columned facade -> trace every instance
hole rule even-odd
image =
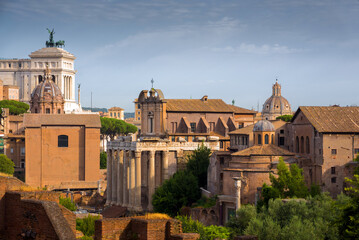
[[[202,142],[196,142],[182,143],[165,141],[151,142],[132,141],[131,137],[121,137],[113,141],[108,144],[107,174],[107,205],[119,205],[127,208],[132,211],[153,210],[152,204],[152,197],[155,191],[156,187],[161,186],[165,180],[166,180],[177,171],[177,162],[179,157],[183,157],[183,151],[192,151],[202,144]],[[214,151],[219,149],[219,142],[218,141],[204,142],[205,145]]]

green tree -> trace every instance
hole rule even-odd
[[[250,220],[256,217],[257,214],[256,207],[252,205],[242,205],[241,208],[236,211],[236,215],[235,216],[230,218],[226,225],[231,233],[231,237],[239,236],[244,235],[244,233],[249,224]]]
[[[290,122],[293,116],[294,115],[283,115],[281,116],[280,116],[275,119],[280,120],[287,122]]]
[[[195,176],[191,173],[187,171],[178,171],[168,180],[165,181],[161,186],[157,188],[153,196],[152,203],[155,212],[165,213],[173,217],[177,215],[181,207],[186,206],[190,206],[200,198],[200,193],[197,180]]]
[[[29,105],[25,103],[13,100],[4,100],[0,101],[0,108],[8,108],[9,110],[10,115],[17,115],[25,113],[29,110]]]
[[[100,169],[106,169],[107,167],[107,153],[104,151],[103,150],[100,154]]]
[[[270,175],[270,180],[274,189],[278,190],[279,194],[279,197],[284,198],[289,198],[293,197],[304,198],[308,196],[309,194],[308,188],[306,187],[303,174],[303,170],[296,165],[298,164],[291,164],[289,170],[282,158],[280,158],[279,163],[277,167],[278,173],[278,178],[271,174]]]
[[[6,155],[2,154],[0,154],[0,172],[8,174],[13,175],[14,171],[14,166],[15,166],[12,160],[7,157]]]
[[[211,150],[203,144],[193,151],[193,153],[187,156],[187,163],[186,167],[189,172],[190,172],[197,178],[199,187],[205,187],[207,184],[207,174],[209,163],[209,159],[211,154]]]
[[[114,140],[115,136],[122,135],[127,135],[130,133],[134,133],[137,131],[137,127],[122,120],[110,118],[102,117],[100,118],[101,122],[101,130],[100,128],[101,133],[104,137],[103,139],[110,137],[111,141]]]
[[[359,175],[355,173],[352,179],[346,178],[346,180],[350,186],[345,189],[350,197],[351,197],[350,201],[343,205],[343,214],[339,220],[339,231],[343,239],[359,239]]]

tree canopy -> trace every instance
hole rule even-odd
[[[197,180],[195,176],[191,173],[187,171],[182,170],[175,173],[170,179],[165,181],[161,186],[157,188],[153,196],[152,203],[155,212],[165,213],[173,217],[176,216],[181,207],[185,206],[189,206],[200,198],[200,193]]]
[[[122,120],[111,118],[101,117],[101,134],[107,136],[109,136],[112,141],[117,135],[126,135],[130,133],[134,133],[137,131],[137,127]]]
[[[292,164],[289,169],[281,157],[277,166],[278,173],[278,177],[276,177],[272,174],[269,175],[272,186],[268,186],[267,184],[263,184],[262,191],[262,199],[267,206],[269,199],[282,198],[293,198],[291,197],[304,198],[309,195],[309,191],[305,183],[303,173],[303,169],[299,168],[297,164]]]
[[[276,118],[278,120],[282,120],[286,122],[290,122],[293,117],[293,115],[283,115]]]
[[[207,184],[207,174],[209,163],[209,159],[211,154],[211,150],[203,144],[202,145],[195,150],[194,150],[192,154],[188,155],[187,158],[188,161],[186,167],[189,172],[190,172],[197,178],[199,187],[205,187]]]
[[[0,154],[0,172],[8,174],[13,175],[14,171],[14,166],[15,166],[12,160],[7,157],[6,155],[2,154]]]
[[[29,105],[25,103],[13,100],[4,100],[0,101],[0,108],[9,108],[9,111],[10,115],[17,115],[25,113],[29,110]]]

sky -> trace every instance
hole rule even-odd
[[[162,90],[166,98],[189,98],[198,99],[205,95],[211,99],[219,98],[230,104],[235,99],[235,105],[250,109],[260,110],[266,99],[271,96],[272,86],[277,78],[282,87],[282,95],[292,104],[292,110],[296,110],[298,106],[359,105],[359,0],[268,0],[264,1],[254,0],[208,0],[156,1],[89,0],[0,0],[0,58],[27,58],[30,53],[44,47],[49,35],[46,28],[55,28],[54,41],[65,40],[64,49],[75,55],[76,83],[81,83],[81,106],[91,106],[91,91],[93,107],[123,107],[127,113],[134,111],[133,101],[143,89],[151,89],[151,79],[154,78],[154,87]]]

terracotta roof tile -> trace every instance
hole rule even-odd
[[[336,107],[314,106],[303,106],[298,109],[295,115],[292,120],[293,121],[301,110],[311,124],[315,127],[318,132],[333,132],[337,133],[344,132],[348,133],[353,132],[359,132],[359,107]]]
[[[236,114],[255,114],[258,112],[256,111],[255,111],[247,109],[232,105],[229,105],[233,110]]]
[[[255,145],[249,148],[233,153],[232,155],[237,156],[249,156],[254,155],[273,156],[294,156],[295,154],[289,151],[279,147],[275,145],[269,144],[265,144],[267,145]]]
[[[223,100],[219,99],[209,99],[206,101],[204,101],[200,99],[167,99],[167,111],[174,112],[220,112],[233,113],[234,111],[231,105],[226,104]]]

